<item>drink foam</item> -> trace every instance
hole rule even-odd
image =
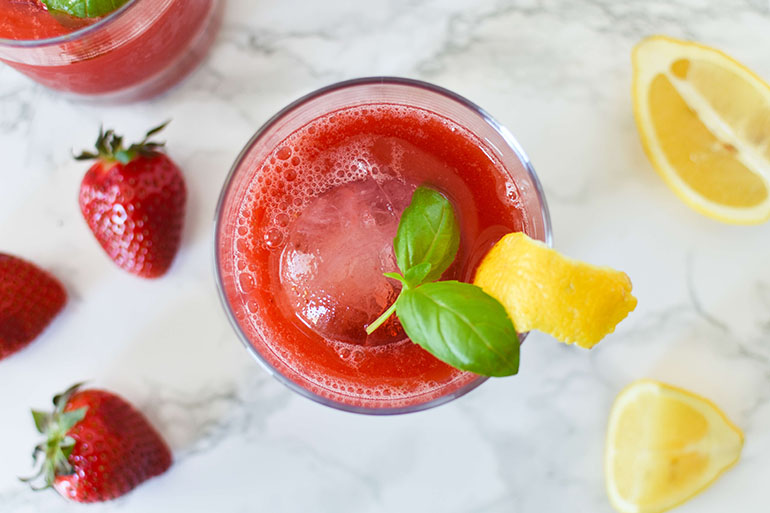
[[[390,335],[381,327],[378,331],[386,335],[381,341],[367,339],[347,329],[353,326],[361,329],[392,303],[399,289],[372,294],[378,300],[362,309],[364,320],[359,316],[351,323],[340,322],[368,293],[365,288],[355,291],[353,301],[338,302],[343,308],[324,318],[322,310],[328,295],[302,303],[318,289],[315,284],[308,284],[307,270],[313,266],[315,257],[311,248],[303,247],[302,230],[322,234],[328,226],[317,223],[319,216],[336,205],[342,206],[342,219],[351,220],[354,212],[365,212],[358,220],[366,224],[368,214],[371,218],[368,229],[387,228],[376,241],[387,240],[390,249],[400,213],[406,205],[416,184],[408,178],[414,174],[414,162],[406,162],[402,143],[382,146],[383,136],[364,133],[351,134],[331,144],[320,138],[361,120],[386,115],[439,123],[459,138],[477,141],[466,129],[443,117],[418,108],[394,105],[352,107],[314,120],[288,136],[254,169],[236,224],[234,261],[242,279],[237,280],[243,292],[271,287],[275,293],[275,284],[259,283],[258,266],[248,254],[267,251],[278,270],[273,276],[280,276],[285,297],[277,301],[286,313],[286,304],[306,328],[322,336],[325,342],[350,369],[364,368],[371,357],[385,358],[414,346],[403,334],[399,325],[391,325]],[[473,378],[457,370],[438,381],[431,379],[411,379],[405,384],[390,382],[383,384],[357,378],[333,377],[322,367],[303,360],[281,347],[279,334],[266,324],[259,313],[262,305],[250,298],[245,304],[250,315],[246,321],[257,329],[265,342],[282,362],[312,384],[313,391],[321,395],[338,394],[369,400],[406,400],[416,396],[441,395],[443,389],[453,383],[468,383]],[[382,270],[397,270],[384,264],[378,266],[365,282],[381,276]],[[385,196],[384,208],[366,210],[379,196]],[[506,190],[502,198],[518,204],[515,190]],[[332,240],[325,248],[330,255],[338,241]],[[376,220],[379,215],[395,218],[395,224],[385,219]],[[395,268],[392,253],[384,257]],[[391,187],[396,192],[391,195],[380,193]],[[365,237],[365,229],[356,234]],[[355,199],[360,192],[364,198]],[[345,232],[338,229],[335,236]]]

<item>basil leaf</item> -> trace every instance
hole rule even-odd
[[[396,305],[396,312],[406,333],[410,339],[441,360],[459,369],[489,376],[505,376],[517,374],[519,364],[519,339],[512,322],[501,304],[476,286],[455,281],[444,281],[425,284],[402,291]]]
[[[429,273],[432,267],[432,265],[428,262],[424,262],[408,269],[405,273],[404,279],[406,280],[406,284],[410,287],[414,287],[419,285],[424,282],[425,278]]]
[[[41,0],[50,11],[56,11],[65,13],[78,18],[94,18],[104,16],[116,10],[126,3],[129,0]]]
[[[397,280],[406,286],[407,282],[405,278],[398,273],[396,272],[387,272],[382,274],[385,275],[383,276]]]
[[[402,213],[394,243],[394,248],[398,267],[405,273],[413,267],[426,262],[432,265],[430,270],[421,282],[437,281],[455,258],[459,246],[460,232],[453,208],[449,201],[438,192],[420,185],[415,191],[410,204]]]

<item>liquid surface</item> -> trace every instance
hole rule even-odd
[[[95,22],[98,19],[85,20],[79,19],[63,14],[50,14],[43,4],[37,0],[0,0],[0,38],[4,39],[27,40],[35,40],[51,38],[66,34]]]
[[[472,134],[446,119],[423,109],[391,105],[379,105],[344,109],[316,119],[281,142],[264,161],[253,170],[236,219],[231,219],[232,243],[224,249],[224,259],[232,263],[233,277],[224,279],[226,292],[244,332],[263,358],[304,389],[337,401],[355,405],[395,407],[427,402],[460,389],[478,378],[442,363],[405,337],[396,317],[367,338],[363,328],[382,313],[398,295],[398,284],[383,277],[382,272],[396,270],[392,247],[398,221],[416,186],[424,183],[442,192],[454,205],[462,234],[457,258],[443,277],[468,281],[479,258],[503,233],[525,229],[517,189],[510,177]]]
[[[202,58],[212,42],[218,26],[223,2],[212,0],[134,0],[121,14],[99,26],[76,34],[62,42],[54,44],[46,42],[37,52],[30,53],[27,49],[4,48],[3,53],[11,56],[6,63],[40,83],[53,89],[86,95],[98,95],[124,91],[134,86],[144,86],[147,90],[128,99],[137,100],[158,93],[173,84],[192,69]],[[29,0],[0,0],[0,37],[15,39],[36,39],[58,36],[82,27],[82,20],[60,15],[53,16],[37,3]],[[93,19],[85,23],[94,23],[99,20]]]

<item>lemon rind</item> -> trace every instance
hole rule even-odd
[[[570,345],[574,344],[585,349],[591,349],[608,335],[612,334],[620,323],[636,308],[638,301],[633,295],[631,281],[627,274],[607,266],[594,265],[563,255],[540,241],[531,238],[522,232],[513,232],[502,238],[487,254],[476,271],[473,282],[502,303],[517,328],[521,331],[539,330],[550,335],[560,342]],[[605,285],[613,290],[618,300],[616,306],[606,318],[598,321],[602,329],[595,332],[574,331],[578,327],[572,323],[553,325],[544,325],[542,317],[522,318],[527,315],[510,302],[510,287],[504,285],[501,289],[499,281],[505,283],[505,279],[497,276],[501,270],[500,266],[487,264],[489,258],[509,260],[497,254],[505,255],[509,252],[526,251],[526,258],[519,253],[519,262],[522,258],[528,263],[543,257],[544,254],[552,255],[563,263],[565,269],[581,269],[592,272],[592,276],[603,275]],[[505,275],[511,275],[516,269],[506,268]],[[543,289],[543,283],[534,283],[538,288]],[[533,254],[533,249],[544,253]],[[558,290],[553,289],[553,293],[557,294]]]

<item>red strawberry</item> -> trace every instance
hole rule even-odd
[[[38,430],[48,439],[36,447],[34,453],[36,460],[41,456],[46,456],[36,477],[23,480],[30,481],[44,474],[47,488],[52,486],[63,497],[78,502],[95,502],[111,500],[127,493],[147,479],[162,474],[171,466],[172,458],[169,448],[143,415],[122,398],[109,392],[95,389],[79,390],[80,385],[76,385],[54,398],[54,413],[31,411]]]
[[[90,228],[110,258],[126,271],[147,278],[159,277],[168,270],[180,245],[186,199],[186,189],[180,169],[161,151],[164,143],[150,142],[150,138],[164,128],[167,123],[149,131],[143,141],[124,149],[121,136],[116,135],[113,130],[101,131],[96,143],[97,153],[84,152],[75,158],[79,160],[98,159],[88,171],[81,184],[79,199],[80,208]]]
[[[40,334],[61,310],[66,302],[66,290],[56,278],[31,263],[12,256],[0,253],[0,360],[26,346]]]

